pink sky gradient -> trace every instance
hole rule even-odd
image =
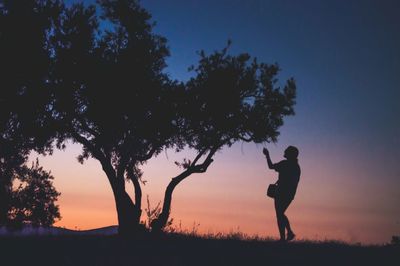
[[[400,208],[398,204],[400,196],[398,180],[386,176],[384,181],[378,168],[369,162],[361,162],[349,152],[344,153],[345,147],[336,146],[328,151],[321,146],[314,147],[307,145],[297,144],[300,150],[299,162],[302,169],[302,173],[297,196],[287,212],[295,232],[300,239],[335,239],[349,242],[374,243],[387,243],[392,236],[400,233],[399,216]],[[187,178],[176,188],[173,199],[171,216],[175,226],[181,224],[183,229],[192,230],[194,226],[200,233],[210,233],[239,231],[251,235],[278,237],[273,201],[265,195],[267,185],[276,181],[277,174],[267,168],[261,145],[239,143],[218,153],[215,160],[206,173],[193,175]],[[116,214],[112,192],[106,177],[97,161],[91,159],[80,165],[75,158],[79,154],[80,146],[70,144],[65,151],[56,151],[53,156],[40,157],[40,163],[55,176],[54,184],[62,194],[59,200],[62,218],[56,225],[73,229],[89,229],[117,224]],[[184,157],[192,158],[193,154],[189,151],[176,154],[170,150],[161,154],[143,167],[144,177],[148,182],[143,188],[142,209],[147,208],[146,196],[149,195],[152,206],[162,200],[165,188],[171,177],[179,174],[179,169],[173,162]],[[287,143],[288,136],[283,136],[282,141],[269,145],[273,161],[281,161],[284,148],[291,143]],[[132,184],[127,184],[127,191],[133,192]]]
[[[400,41],[398,30],[400,5],[395,1],[171,1],[143,1],[144,7],[148,9],[157,23],[155,30],[167,38],[171,53],[166,71],[172,77],[182,81],[188,80],[192,74],[186,70],[199,59],[195,52],[204,49],[206,53],[225,46],[227,39],[233,39],[232,54],[248,52],[263,62],[278,62],[282,69],[279,78],[282,82],[293,75],[298,88],[294,117],[286,118],[277,144],[268,145],[274,162],[281,160],[284,149],[290,144],[300,148],[299,162],[302,170],[298,193],[287,213],[298,237],[309,239],[333,239],[365,243],[388,243],[393,235],[400,235],[400,125],[397,121],[400,113],[399,97]],[[273,201],[265,195],[268,184],[276,181],[277,174],[267,168],[261,145],[236,143],[232,148],[220,151],[206,173],[190,176],[177,187],[174,194],[171,217],[189,231],[197,223],[199,233],[240,231],[252,235],[278,237]],[[81,166],[75,158],[81,150],[79,145],[68,145],[67,151],[55,151],[54,156],[40,157],[40,163],[55,176],[55,186],[62,194],[59,200],[62,218],[56,225],[74,229],[88,229],[116,224],[117,220],[112,191],[99,163],[91,158]],[[153,206],[163,199],[164,189],[171,178],[180,172],[173,162],[190,156],[190,150],[179,154],[169,151],[151,160],[143,168],[147,185],[143,187],[143,210],[148,194]],[[133,192],[132,184],[128,184],[128,189]]]

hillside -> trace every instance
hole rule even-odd
[[[37,236],[61,236],[84,235],[96,235],[103,236],[116,235],[118,230],[118,226],[109,226],[95,229],[85,230],[74,230],[58,227],[35,227],[27,225],[18,230],[12,230],[5,227],[0,227],[0,236],[7,237],[14,237]]]
[[[132,239],[123,239],[116,236],[85,236],[81,235],[59,236],[34,236],[16,237],[4,236],[0,237],[1,265],[55,265],[59,266],[66,265],[96,265],[100,266],[107,265],[144,265],[148,266],[155,265],[397,265],[400,260],[400,250],[399,246],[388,245],[384,246],[357,246],[334,242],[297,242],[286,244],[282,244],[272,241],[204,238],[178,234],[158,235],[144,234]]]

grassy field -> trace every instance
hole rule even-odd
[[[283,244],[268,240],[226,238],[200,237],[177,234],[156,235],[144,234],[135,238],[125,239],[114,236],[52,236],[30,237],[0,237],[0,266],[25,265],[72,265],[76,266],[103,265],[203,265],[354,265],[400,265],[400,247],[397,245],[371,246],[349,245],[337,242],[308,242],[302,241]]]

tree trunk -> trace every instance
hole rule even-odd
[[[5,192],[3,188],[0,188],[0,226],[6,225],[7,221],[8,205],[8,197]]]
[[[196,157],[190,166],[183,172],[179,175],[173,178],[168,185],[166,189],[164,199],[162,211],[158,218],[154,219],[150,226],[153,233],[154,232],[159,232],[167,225],[169,217],[173,191],[178,184],[193,173],[204,173],[213,161],[212,157],[218,149],[222,144],[210,149],[206,158],[202,164],[196,164],[199,159],[203,156],[207,149],[200,152]]]
[[[137,233],[141,227],[140,224],[141,208],[134,204],[134,203],[128,194],[125,190],[125,180],[122,174],[118,176],[110,163],[104,160],[100,160],[104,172],[105,172],[111,186],[113,193],[116,206],[118,222],[118,231],[119,235],[125,236],[129,236],[133,235]]]
[[[113,192],[116,206],[118,221],[118,234],[125,236],[130,236],[136,234],[141,228],[140,224],[141,208],[134,204],[132,200],[128,194],[125,190],[124,179],[117,182],[110,182],[112,187]],[[112,180],[109,176],[109,180]]]
[[[114,195],[116,206],[117,213],[118,217],[118,233],[121,235],[133,235],[137,233],[140,227],[140,222],[141,210],[137,208],[135,204],[132,201],[130,197],[125,191],[117,190],[114,191]]]
[[[162,211],[158,218],[154,219],[150,226],[151,226],[152,233],[153,232],[160,232],[167,224],[169,218],[172,199],[172,195],[175,188],[180,182],[193,173],[192,171],[187,170],[182,173],[171,180],[166,189],[164,199]]]
[[[9,210],[10,200],[10,182],[6,181],[4,177],[5,176],[0,176],[0,226],[6,225],[8,221],[8,219],[7,215]]]
[[[134,187],[135,199],[135,204],[137,209],[140,210],[140,214],[141,214],[141,208],[142,192],[141,188],[140,183],[137,177],[133,177],[135,178],[132,178],[132,182]],[[139,216],[140,219],[140,215]]]

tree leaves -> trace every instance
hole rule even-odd
[[[54,178],[51,173],[44,170],[39,164],[38,160],[29,168],[24,166],[20,172],[16,177],[16,181],[19,183],[18,187],[11,192],[11,197],[10,206],[8,212],[8,225],[15,227],[20,227],[24,224],[30,224],[34,226],[43,226],[47,227],[53,225],[55,221],[61,218],[58,206],[55,204],[60,194],[54,187],[52,181]]]

